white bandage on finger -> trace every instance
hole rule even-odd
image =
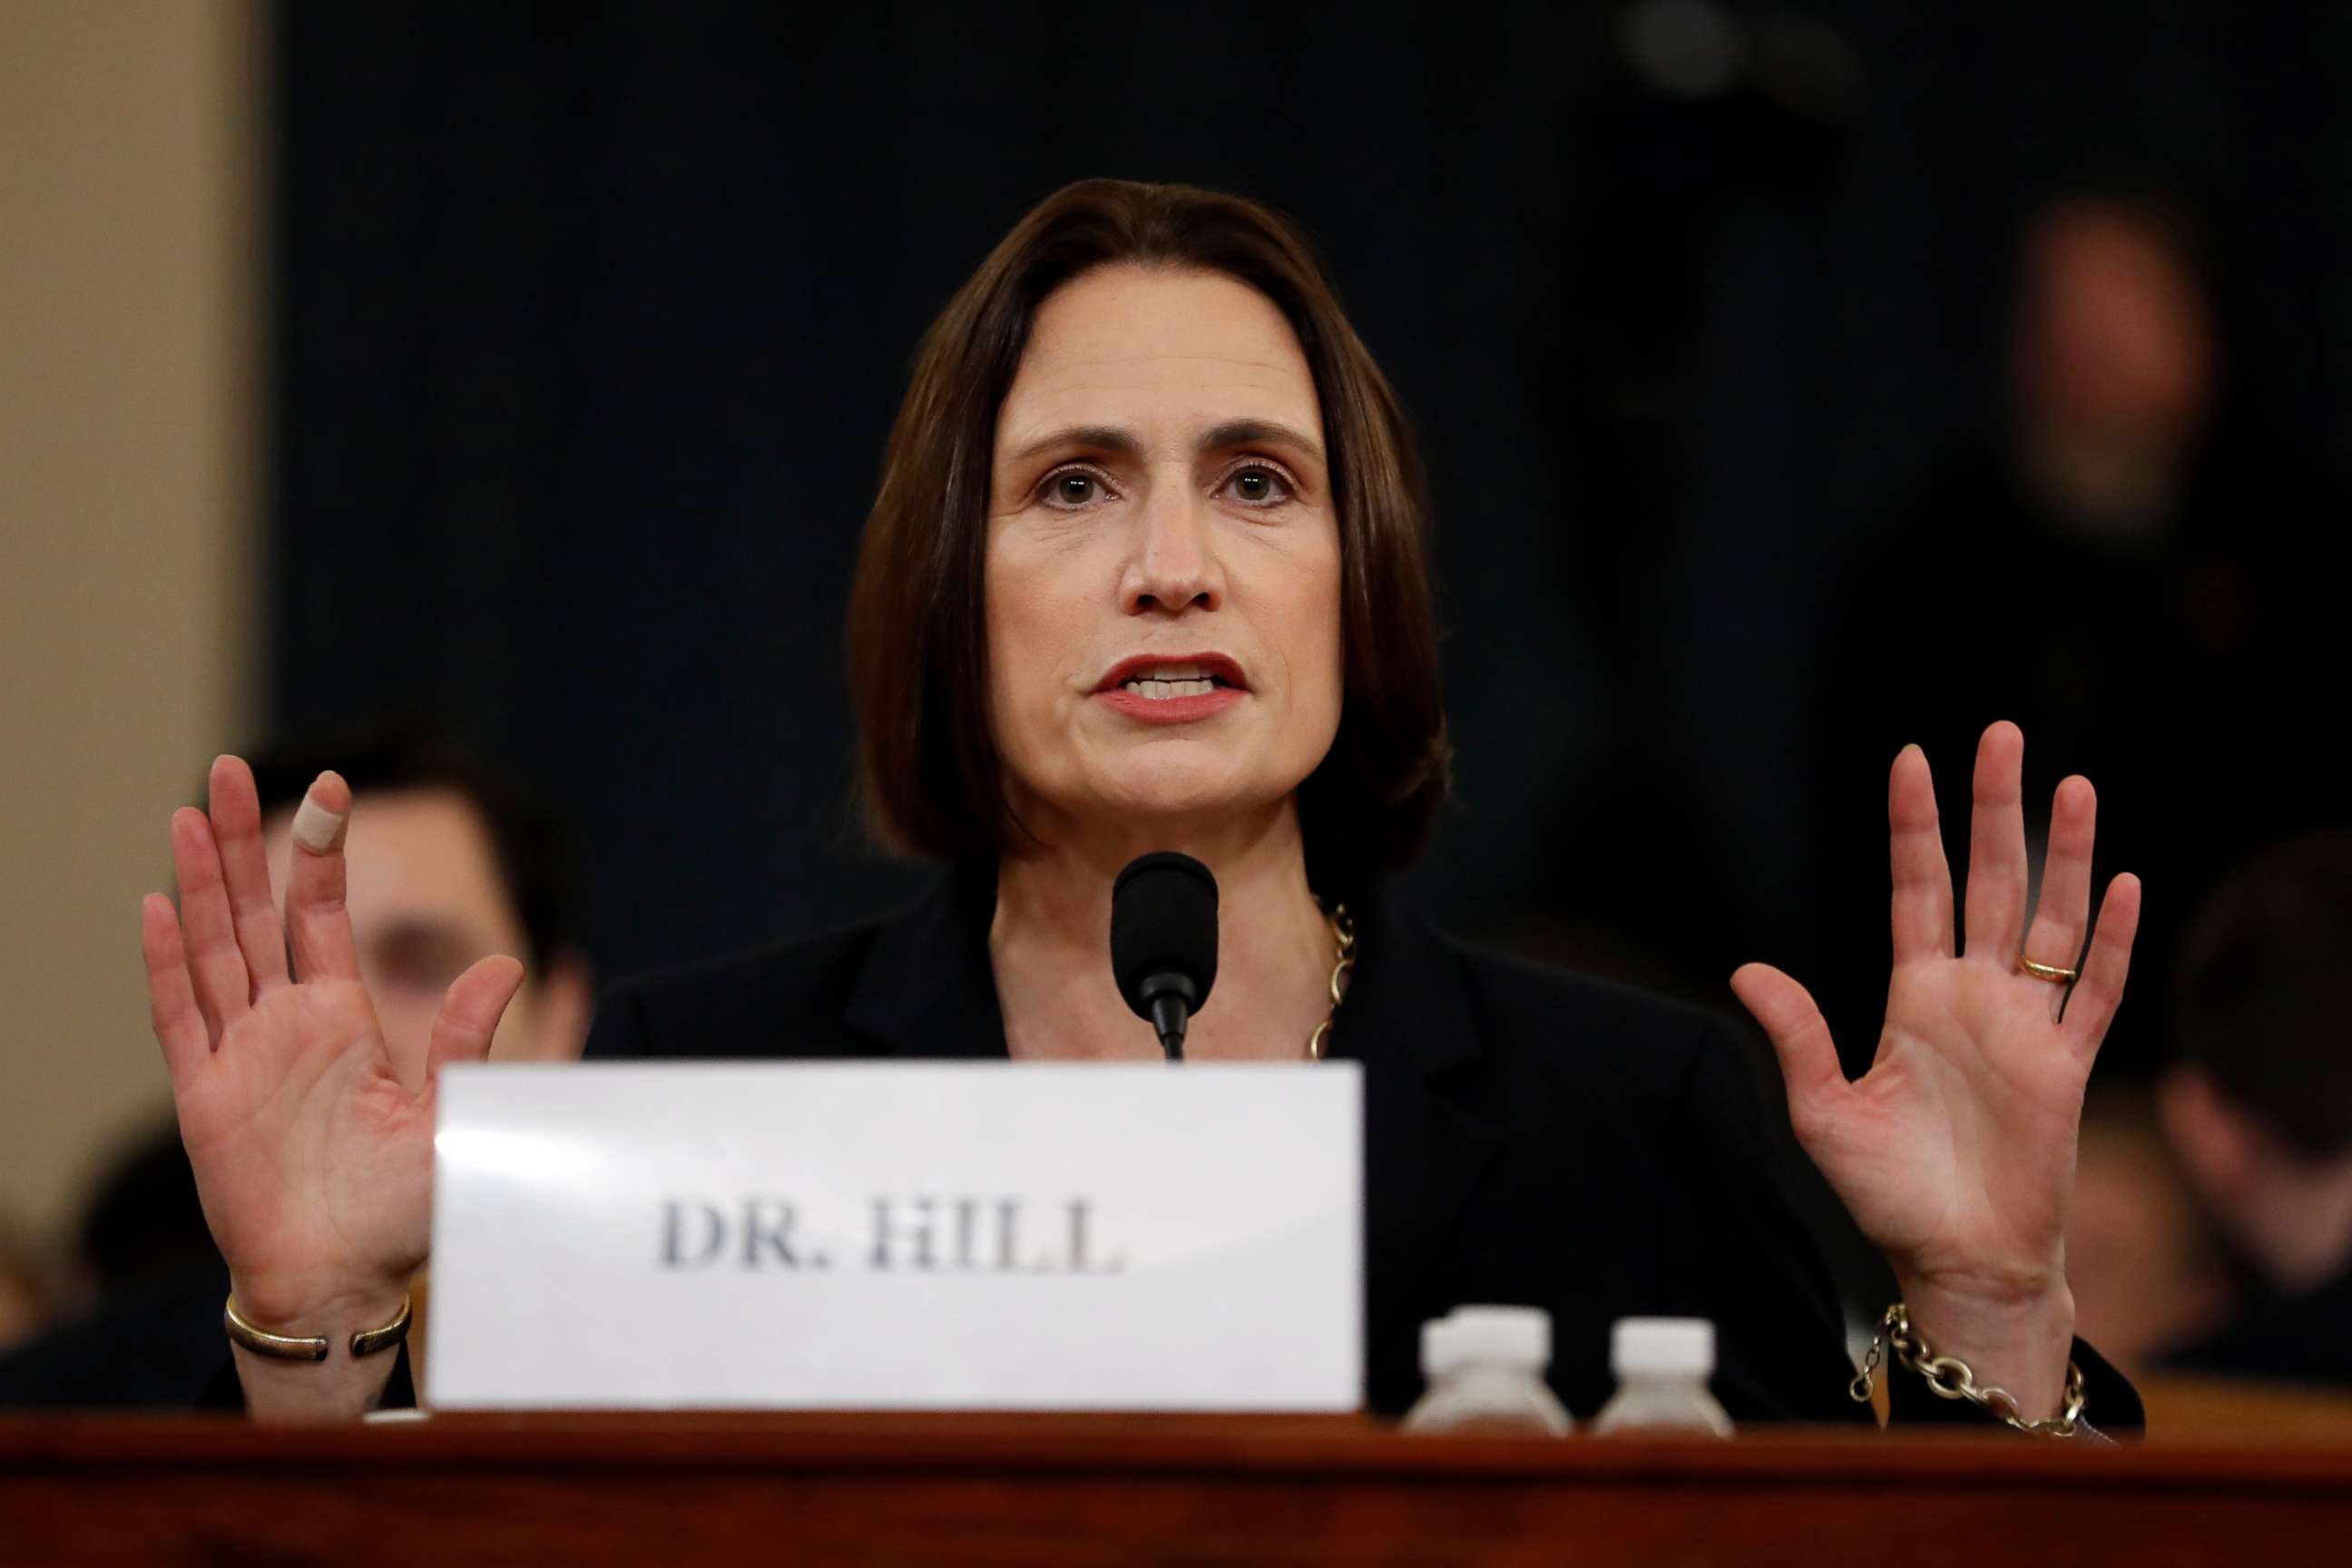
[[[348,814],[330,810],[320,804],[312,793],[306,793],[295,815],[291,826],[291,837],[298,845],[312,853],[324,854],[339,850],[343,843]]]

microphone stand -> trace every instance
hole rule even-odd
[[[1183,1059],[1183,1045],[1196,994],[1191,980],[1178,973],[1160,973],[1150,976],[1141,987],[1150,1009],[1150,1020],[1161,1045],[1167,1061],[1180,1064]]]

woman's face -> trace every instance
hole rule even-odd
[[[1281,311],[1256,291],[1223,275],[1118,265],[1083,274],[1044,301],[996,426],[985,577],[991,724],[1014,808],[1035,828],[1055,817],[1169,827],[1171,818],[1207,823],[1283,801],[1319,763],[1336,737],[1342,700],[1339,546],[1315,385],[1303,353]]]

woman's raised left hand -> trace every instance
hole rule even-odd
[[[2041,899],[2028,928],[2029,873],[2021,809],[2022,734],[2005,721],[1986,731],[1977,754],[1964,943],[1956,948],[1953,895],[1927,760],[1915,745],[1895,759],[1889,786],[1894,963],[1885,1019],[1872,1068],[1857,1081],[1845,1079],[1826,1023],[1807,990],[1780,970],[1752,963],[1733,975],[1732,987],[1770,1037],[1781,1065],[1794,1131],[1866,1236],[1890,1260],[1918,1331],[1940,1352],[1968,1362],[1979,1385],[2006,1388],[2028,1419],[2053,1413],[2061,1401],[2074,1320],[2062,1245],[2085,1082],[2122,994],[2141,900],[2137,879],[2123,874],[2108,884],[2086,957],[2096,796],[2086,778],[2068,777],[2055,790]],[[2082,973],[2073,987],[2028,973],[2020,959]]]

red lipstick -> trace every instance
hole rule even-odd
[[[1247,681],[1238,663],[1227,656],[1214,652],[1132,656],[1113,666],[1095,689],[1095,699],[1125,716],[1145,723],[1170,724],[1188,722],[1208,718],[1238,703],[1247,695]],[[1152,696],[1142,690],[1129,690],[1129,683],[1166,679],[1169,669],[1187,672],[1176,679],[1192,681],[1205,679],[1213,683],[1209,692],[1178,696]]]

